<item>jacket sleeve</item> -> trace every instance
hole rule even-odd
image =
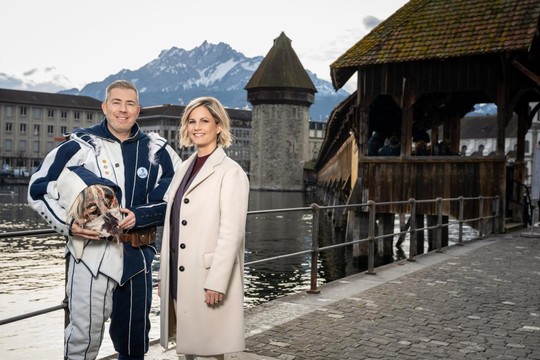
[[[28,189],[28,202],[31,208],[38,212],[52,229],[63,235],[69,235],[69,225],[71,224],[66,223],[68,217],[67,214],[68,209],[64,209],[59,203],[58,178],[65,167],[75,165],[79,165],[85,161],[81,158],[82,150],[79,143],[71,140],[61,144],[50,152],[39,166],[37,171],[31,176]]]
[[[156,186],[150,191],[147,198],[149,203],[143,205],[137,206],[131,209],[135,214],[137,220],[135,228],[136,229],[163,225],[166,209],[166,200],[169,187],[175,172],[179,167],[182,161],[178,155],[170,145],[166,144],[158,153],[158,178],[156,182]]]

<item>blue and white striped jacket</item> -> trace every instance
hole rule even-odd
[[[28,201],[31,207],[39,213],[55,231],[69,237],[69,226],[68,211],[59,200],[63,191],[58,185],[58,179],[64,168],[74,166],[83,166],[101,178],[108,179],[120,187],[122,196],[121,207],[128,208],[136,214],[136,225],[134,230],[162,225],[166,208],[166,194],[175,171],[181,163],[179,156],[163,138],[154,133],[146,134],[141,131],[136,123],[128,139],[121,143],[108,129],[106,118],[100,124],[87,128],[75,129],[66,141],[60,144],[48,154],[30,180],[28,194]],[[113,250],[108,241],[87,241],[85,249],[89,246],[96,247],[93,251],[85,251],[80,260],[84,262],[95,275],[101,271],[122,284],[137,273],[146,270],[145,260],[140,251],[125,242],[123,251],[118,252]],[[121,278],[104,264],[104,260],[118,262],[117,253],[124,258]],[[70,238],[67,245],[67,251],[74,253]]]

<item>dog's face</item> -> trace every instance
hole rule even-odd
[[[101,238],[116,238],[118,241],[118,237],[122,232],[118,225],[122,218],[122,215],[119,209],[119,204],[112,188],[104,185],[91,185],[79,194],[71,208],[70,214],[81,227],[99,232]]]

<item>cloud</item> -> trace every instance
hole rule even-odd
[[[368,31],[370,31],[383,21],[382,20],[376,17],[369,15],[364,17],[362,22]]]
[[[54,93],[64,90],[73,88],[71,81],[65,76],[58,73],[54,67],[42,68],[34,68],[23,72],[21,76],[3,73],[0,73],[0,88],[20,90]]]
[[[11,89],[18,89],[22,90],[24,86],[24,80],[7,74],[5,73],[0,73],[0,88]]]

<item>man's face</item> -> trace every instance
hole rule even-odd
[[[102,109],[108,121],[108,126],[111,133],[117,137],[121,141],[123,141],[129,137],[131,129],[138,117],[140,110],[140,106],[137,100],[137,96],[135,91],[130,89],[115,88],[111,90],[106,102],[102,103]]]

